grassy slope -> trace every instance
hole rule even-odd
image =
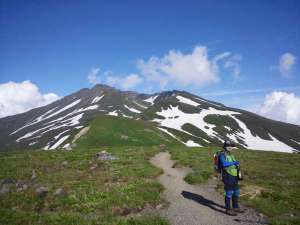
[[[241,182],[241,188],[243,196],[241,198],[244,203],[254,207],[260,212],[268,216],[271,224],[300,224],[300,193],[299,189],[300,183],[300,176],[299,172],[300,164],[300,154],[294,154],[248,150],[238,150],[235,154],[237,159],[241,162],[242,169],[244,176],[244,181]],[[210,177],[214,176],[214,172],[212,168],[212,159],[213,153],[219,148],[199,148],[185,149],[180,147],[170,149],[172,154],[173,159],[178,160],[177,166],[183,165],[192,167],[195,171],[187,175],[186,181],[190,183],[200,183],[205,181]],[[250,199],[256,189],[262,189],[262,192],[253,199]],[[222,182],[219,186],[222,187]],[[219,190],[222,191],[221,187]]]
[[[136,120],[125,118],[116,117],[110,116],[99,116],[91,122],[90,125],[91,126],[89,132],[81,138],[80,138],[78,142],[78,146],[89,148],[93,147],[106,146],[122,146],[126,145],[135,146],[150,146],[164,144],[169,146],[176,145],[181,145],[181,143],[175,140],[171,137],[153,126],[153,124],[140,120]]]
[[[147,204],[156,205],[160,203],[159,193],[163,190],[161,185],[153,180],[161,171],[151,166],[147,160],[160,150],[157,145],[166,143],[174,159],[178,161],[177,165],[191,166],[195,170],[185,178],[188,183],[202,183],[215,174],[212,168],[212,156],[216,148],[186,148],[155,128],[149,123],[122,118],[102,116],[90,122],[91,130],[79,140],[77,148],[69,152],[63,151],[29,151],[4,153],[0,154],[0,179],[8,178],[29,183],[29,188],[23,192],[16,192],[14,186],[10,194],[0,195],[0,224],[150,224],[168,224],[163,218],[144,217],[131,219],[123,216],[124,214],[138,212]],[[260,188],[264,191],[253,199],[249,199],[249,195],[242,196],[242,201],[254,207],[271,218],[272,224],[299,224],[300,198],[298,189],[300,180],[299,170],[300,166],[299,155],[271,152],[243,150],[235,153],[241,163],[245,179],[241,184],[243,194],[254,188]],[[94,154],[104,149],[112,153],[120,159],[109,162],[96,162],[91,159]],[[33,195],[34,188],[40,186],[48,186],[49,194],[42,200]],[[69,193],[68,197],[54,197],[55,188],[66,188]],[[33,181],[30,180],[33,168],[36,172],[38,177]],[[99,166],[91,172],[90,167],[95,164]],[[62,161],[68,161],[68,166],[62,166]]]
[[[114,147],[106,148],[107,151],[118,157],[118,160],[108,162],[94,161],[92,159],[94,154],[101,149],[77,149],[69,152],[65,151],[30,151],[10,153],[1,153],[0,158],[1,162],[0,167],[0,179],[9,178],[19,181],[23,181],[29,184],[29,188],[22,192],[16,192],[14,185],[10,194],[0,195],[0,224],[40,224],[44,225],[51,224],[145,224],[169,224],[162,218],[141,217],[132,219],[123,216],[129,213],[134,213],[138,212],[148,204],[155,206],[160,203],[159,194],[164,188],[158,183],[151,179],[161,173],[160,170],[150,165],[147,160],[152,156],[159,151],[157,147],[128,147]],[[45,198],[38,198],[33,194],[35,187],[44,186],[49,187],[49,192]],[[53,194],[57,188],[66,188],[70,194],[66,197],[55,197]],[[37,178],[31,182],[31,176],[33,168],[37,172]],[[99,165],[95,170],[90,170],[91,165]],[[68,161],[68,165],[63,166],[62,161]]]

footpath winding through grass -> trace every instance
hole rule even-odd
[[[235,153],[236,157],[241,163],[244,179],[241,183],[241,199],[243,203],[253,207],[268,217],[271,225],[293,225],[300,224],[300,175],[299,171],[300,167],[300,154],[295,154],[248,150],[237,150]],[[193,168],[193,172],[187,175],[184,179],[191,184],[199,184],[206,181],[216,175],[212,168],[213,162],[213,153],[219,148],[180,148],[170,148],[173,160],[177,160],[176,166],[185,166]],[[222,191],[222,184],[221,181],[219,190]]]
[[[108,147],[99,149],[77,149],[70,151],[61,150],[48,152],[43,150],[3,153],[0,154],[0,179],[2,183],[7,182],[11,183],[9,192],[0,195],[0,224],[20,224],[24,225],[29,224],[53,225],[58,224],[103,224],[107,225],[112,224],[124,225],[128,224],[145,225],[164,225],[169,224],[165,219],[158,217],[150,217],[146,215],[134,216],[147,205],[154,207],[161,203],[160,194],[163,190],[162,186],[153,179],[163,171],[149,164],[148,159],[160,151],[158,147],[127,147]],[[102,150],[112,153],[118,159],[110,161],[93,160],[93,155]],[[35,196],[35,188],[44,186],[49,190],[45,197]],[[55,191],[59,188],[66,190],[67,194],[63,196],[55,196]],[[16,183],[28,185],[26,190],[16,191]],[[32,179],[33,170],[37,178]]]
[[[189,184],[200,184],[215,176],[212,166],[212,155],[219,148],[188,148],[181,146],[152,126],[139,122],[133,123],[125,119],[116,121],[112,124],[111,118],[105,117],[100,117],[91,123],[91,130],[77,142],[78,147],[70,151],[59,150],[51,151],[40,150],[0,153],[0,181],[1,185],[0,204],[0,224],[29,224],[51,225],[56,224],[99,224],[110,225],[114,224],[123,225],[129,224],[146,225],[159,225],[170,224],[164,218],[140,214],[145,207],[149,206],[154,208],[162,203],[160,196],[163,188],[154,178],[161,174],[161,170],[151,165],[148,160],[162,149],[156,146],[164,142],[172,155],[172,159],[177,161],[176,166],[185,166],[190,167],[194,170],[184,178]],[[272,225],[293,225],[300,224],[300,172],[300,154],[294,154],[247,150],[238,150],[235,154],[241,164],[245,180],[241,182],[242,198],[243,203],[253,207],[268,217]],[[106,161],[96,160],[92,157],[103,149],[117,157],[116,160]],[[39,187],[46,187],[49,192],[43,197],[36,196],[35,190]],[[54,193],[59,189],[63,189],[67,194],[61,196]],[[109,147],[97,147],[108,143]],[[21,184],[24,190],[17,190]],[[222,182],[218,189],[222,192]],[[9,191],[2,189],[9,186]],[[141,146],[143,142],[147,143]],[[35,174],[35,178],[31,177]]]

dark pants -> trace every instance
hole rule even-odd
[[[239,201],[240,189],[238,183],[238,178],[229,174],[225,172],[224,172],[222,176],[224,185],[225,195],[225,206],[228,211],[231,207],[231,198],[232,200],[232,207],[235,208],[239,208],[238,201]]]

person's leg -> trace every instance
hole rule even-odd
[[[245,211],[243,210],[239,207],[240,188],[238,186],[233,192],[233,198],[232,196],[233,202],[233,210],[238,213],[242,213]]]
[[[239,208],[239,202],[240,190],[239,188],[233,191],[233,193],[232,199],[233,201],[232,200],[233,205],[234,210],[235,209]]]
[[[235,191],[231,190],[226,190],[225,188],[225,206],[226,210],[230,210],[231,208],[231,200],[233,196],[233,192]]]
[[[234,212],[231,208],[231,200],[233,196],[233,192],[235,191],[231,190],[225,189],[225,204],[226,212],[228,215],[235,216],[237,215],[236,212]]]
[[[232,176],[229,176],[231,175],[225,173],[223,177],[224,186],[225,194],[225,203],[226,213],[229,215],[233,216],[237,215],[236,213],[231,210],[231,200],[233,196],[234,189]]]

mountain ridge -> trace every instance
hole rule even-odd
[[[230,139],[242,148],[294,152],[300,152],[300,127],[295,125],[269,119],[245,110],[228,107],[220,103],[208,100],[185,91],[174,90],[151,94],[145,94],[132,91],[122,91],[107,85],[98,84],[91,88],[84,88],[45,106],[33,109],[17,115],[0,118],[0,150],[19,149],[47,148],[55,145],[59,148],[70,147],[70,140],[93,118],[98,115],[105,115],[125,117],[135,120],[139,119],[155,123],[159,129],[188,146],[212,146],[221,145],[224,139]],[[59,140],[61,143],[56,144]]]

